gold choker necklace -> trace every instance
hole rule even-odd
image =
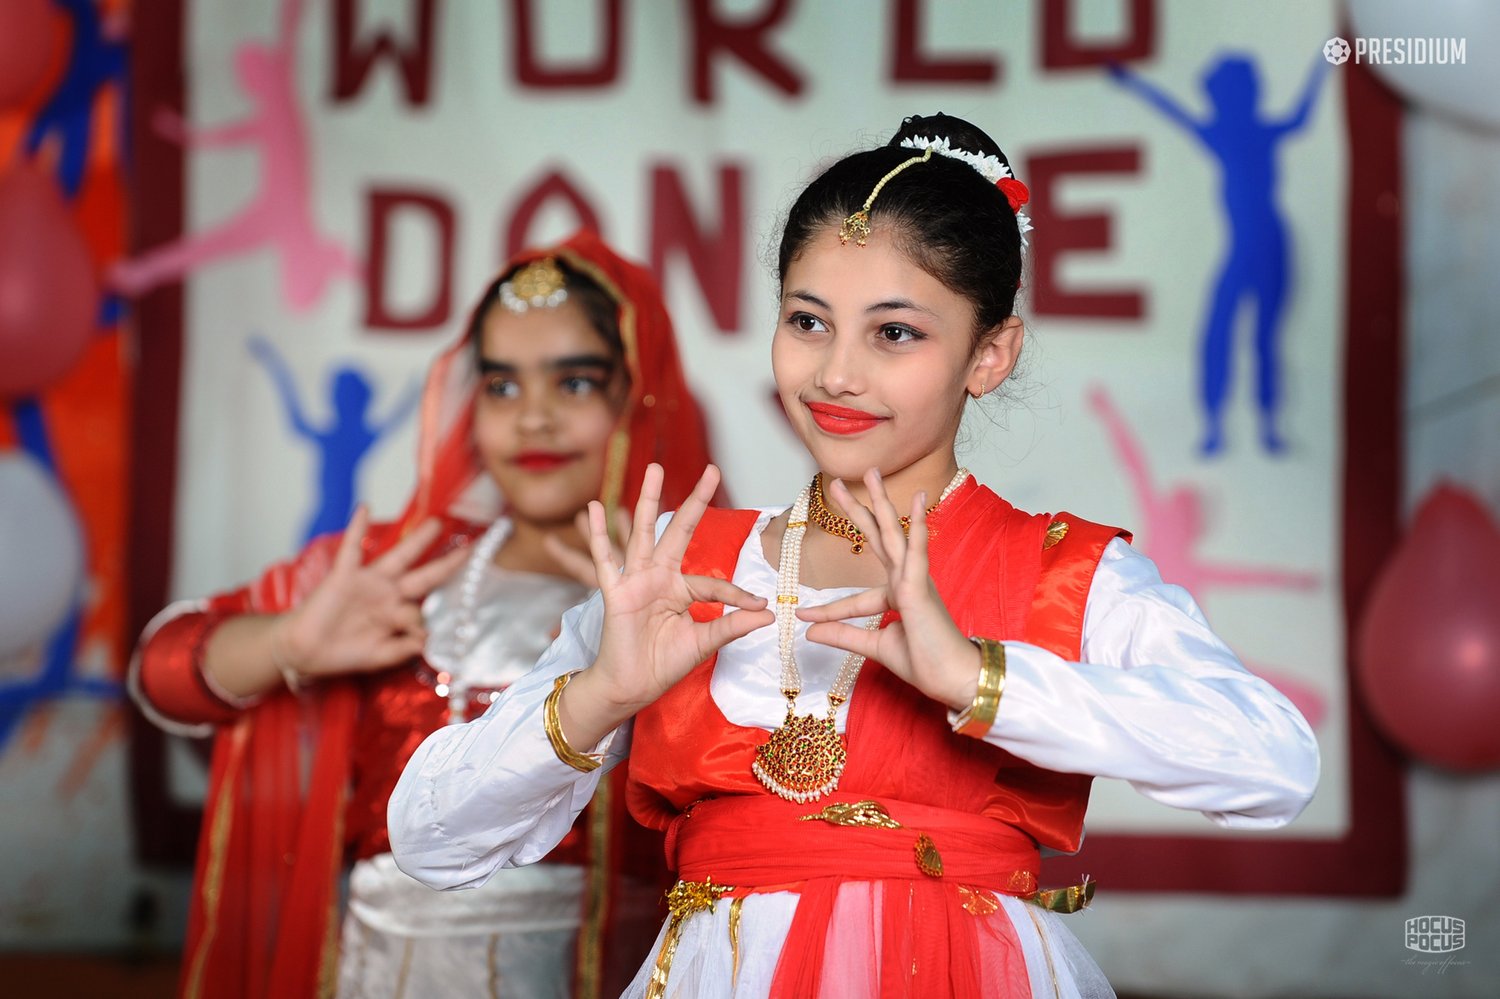
[[[824,497],[823,478],[821,470],[815,477],[810,488],[810,500],[807,516],[810,521],[826,533],[850,541],[850,552],[857,555],[863,552],[867,539],[850,519],[835,515],[827,506]],[[930,515],[970,474],[966,468],[960,467],[942,492],[938,500],[926,509]],[[910,516],[900,516],[899,521],[904,533],[909,534]]]

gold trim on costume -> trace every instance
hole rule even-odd
[[[897,829],[902,828],[901,824],[890,816],[887,810],[879,802],[872,800],[863,800],[858,802],[848,803],[834,803],[824,807],[820,812],[801,816],[798,821],[824,821],[832,825]]]
[[[917,867],[926,875],[930,877],[939,878],[943,877],[943,866],[941,857],[933,840],[925,833],[920,832],[914,845]]]
[[[1070,525],[1064,520],[1053,520],[1046,529],[1046,535],[1043,545],[1044,550],[1050,549],[1062,541],[1068,533]]]
[[[998,898],[994,893],[986,889],[976,888],[966,885],[958,885],[958,891],[962,900],[961,905],[969,913],[976,916],[989,916],[998,910],[1000,906]]]
[[[410,970],[414,941],[411,937],[407,937],[404,941],[403,958],[400,966],[394,995],[394,999],[400,999],[404,995]]]
[[[340,906],[337,890],[331,899],[325,932],[324,945],[320,958],[317,983],[317,992],[319,999],[330,999],[337,993],[338,973],[340,958]],[[347,787],[339,790],[339,799],[334,812],[334,832],[330,846],[333,853],[331,869],[337,872],[340,866],[343,853],[347,799]]]
[[[1039,891],[1031,898],[1027,900],[1041,908],[1061,914],[1070,914],[1086,908],[1093,900],[1097,883],[1086,876],[1081,884],[1061,888]]]
[[[589,862],[587,874],[587,908],[580,931],[576,964],[577,968],[578,993],[576,999],[599,999],[602,984],[603,936],[609,901],[611,814],[612,786],[607,778],[600,781],[590,804],[591,812],[588,827]]]
[[[190,970],[184,992],[187,999],[197,999],[202,993],[202,977],[206,960],[216,934],[228,840],[232,818],[232,806],[238,795],[235,789],[244,755],[249,723],[248,717],[234,727],[229,738],[233,741],[228,749],[235,761],[233,772],[227,774],[213,812],[212,825],[208,831],[210,855],[200,890],[205,912],[203,929],[196,952],[191,957]]]
[[[733,898],[729,908],[728,933],[730,939],[732,955],[732,968],[731,985],[732,989],[737,986],[738,971],[740,964],[740,936],[739,932],[744,896]]]
[[[1062,999],[1049,942],[1045,931],[1036,912],[1028,909],[1028,911],[1038,936],[1038,941],[1044,955],[1048,970],[1048,979],[1053,985],[1054,999]]]
[[[719,898],[734,887],[713,883],[710,877],[700,883],[679,880],[666,895],[670,917],[645,995],[645,999],[664,999],[671,966],[680,937],[682,926],[686,919],[701,912],[713,910]]]
[[[632,399],[628,399],[610,442],[606,458],[605,474],[600,497],[610,515],[606,520],[613,520],[612,514],[618,507],[624,492],[624,478],[629,459],[630,438],[629,427],[634,414],[633,394],[642,385],[637,339],[635,303],[624,295],[612,279],[594,263],[568,249],[558,253],[572,268],[593,280],[617,304],[619,330],[627,371],[631,380]]]

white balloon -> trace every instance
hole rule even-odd
[[[1500,129],[1500,5],[1490,0],[1444,0],[1440,2],[1414,2],[1410,0],[1348,0],[1350,27],[1355,36],[1373,41],[1380,39],[1432,39],[1440,49],[1448,38],[1465,40],[1465,63],[1370,62],[1371,69],[1400,94],[1424,109],[1458,118],[1489,129]]]
[[[71,503],[52,477],[34,458],[21,452],[0,453],[0,660],[9,658],[48,638],[62,621],[77,594],[83,575],[83,547],[80,529]]]

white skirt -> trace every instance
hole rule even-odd
[[[571,993],[584,875],[581,866],[544,864],[498,871],[484,886],[474,889],[437,892],[401,873],[388,853],[355,863],[350,880],[349,901],[342,928],[337,990],[338,999],[426,999],[430,997],[495,997],[499,999],[568,999]]]
[[[729,900],[720,900],[712,910],[685,919],[665,991],[668,999],[759,999],[768,995],[780,954],[799,899],[795,892],[754,893],[744,898],[739,928],[739,965],[736,973],[729,933]],[[1009,919],[1023,950],[1032,999],[1114,999],[1115,993],[1097,964],[1058,914],[1002,894],[1000,909],[985,919]],[[825,968],[822,995],[806,999],[852,999],[876,994],[866,955],[877,953],[878,939],[853,940],[862,933],[869,938],[871,901],[867,887],[857,882],[842,887],[833,911],[830,941],[839,952],[861,957],[847,967]],[[654,949],[624,995],[630,999],[644,997],[661,943],[660,935]]]

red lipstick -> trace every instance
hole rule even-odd
[[[887,419],[863,411],[820,402],[809,402],[805,404],[811,413],[813,420],[819,428],[828,433],[843,435],[857,434],[871,429]]]
[[[555,469],[574,460],[575,455],[543,451],[526,451],[517,455],[512,459],[512,463],[524,470],[534,472],[543,472]]]

